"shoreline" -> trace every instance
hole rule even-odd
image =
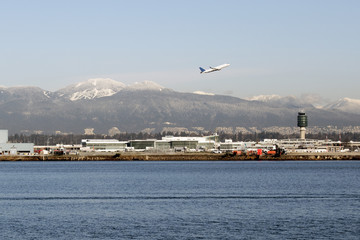
[[[146,153],[143,152],[139,153],[95,153],[75,155],[34,155],[30,156],[24,155],[4,155],[0,156],[0,161],[316,161],[339,160],[360,160],[360,153],[355,152],[345,153],[291,153],[279,156],[278,157],[265,155],[257,156],[259,155],[237,155],[205,153]]]

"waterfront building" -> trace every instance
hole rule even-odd
[[[153,149],[155,148],[155,144],[156,140],[154,139],[149,139],[145,140],[130,140],[128,143],[128,147],[129,147],[135,150],[148,150]]]
[[[83,148],[81,144],[58,144],[54,145],[38,145],[34,146],[34,152],[36,153],[45,155],[53,153],[57,151],[61,151],[65,154],[78,154],[82,148]],[[90,147],[88,149],[90,152]]]
[[[125,151],[158,151],[162,152],[181,151],[208,151],[219,150],[223,152],[231,152],[235,151],[248,152],[257,152],[260,148],[262,152],[274,151],[277,149],[284,149],[287,153],[296,152],[337,152],[344,151],[344,144],[338,141],[306,139],[265,139],[258,142],[252,141],[234,142],[230,139],[226,139],[225,142],[218,142],[216,136],[192,137],[182,137],[166,136],[159,140],[154,139],[138,140],[121,141],[114,139],[84,139],[83,138],[80,151],[104,151],[108,152]],[[348,143],[350,150],[360,149],[360,144],[355,142]],[[78,149],[74,148],[69,151],[75,151]]]
[[[245,146],[246,143],[244,142],[234,142],[230,139],[226,139],[225,142],[221,143],[220,144],[220,150],[223,151],[241,151],[245,150],[246,147]]]
[[[338,141],[323,140],[305,139],[264,139],[263,141],[255,142],[234,142],[230,139],[222,143],[220,143],[220,150],[226,152],[237,151],[252,152],[256,151],[260,149],[264,152],[275,150],[278,148],[283,149],[290,154],[292,152],[297,153],[301,152],[306,153],[332,152],[338,152],[345,151],[344,146],[345,145]],[[358,149],[357,144],[353,142],[348,143],[350,148],[354,150]]]
[[[187,137],[172,136],[170,135],[162,137],[162,140],[169,141],[190,141],[207,142],[212,142],[210,141],[217,143],[219,142],[219,136],[216,134],[214,135],[200,137],[196,137],[186,136]]]
[[[0,130],[0,154],[9,155],[16,155],[20,154],[23,155],[33,154],[34,152],[34,144],[32,143],[12,143],[8,142],[8,130]]]
[[[352,141],[351,140],[348,144],[351,150],[359,152],[360,150],[360,142]]]
[[[341,144],[341,142],[335,141],[326,140],[304,139],[281,139],[276,142],[276,143],[279,147],[283,148],[288,152],[339,152],[344,148]]]
[[[82,139],[81,146],[81,150],[84,151],[99,151],[108,152],[125,151],[126,147],[127,147],[128,141],[121,141],[114,139]]]
[[[162,141],[166,141],[170,143],[171,148],[175,150],[209,150],[217,148],[219,144],[219,140],[218,135],[209,135],[211,136],[197,137],[180,137],[168,136],[162,137]]]
[[[159,140],[154,139],[138,140],[121,141],[114,139],[82,139],[81,147],[80,151],[126,151],[146,151],[144,150],[153,151],[181,151],[204,150],[208,150],[215,149],[219,146],[218,139],[218,135],[210,135],[212,136],[198,137],[182,137],[166,136]]]
[[[155,149],[161,151],[170,151],[171,147],[171,143],[168,141],[162,140],[158,140],[156,141],[155,142]]]
[[[200,141],[198,142],[197,147],[196,149],[209,150],[213,149],[217,149],[219,145],[220,144],[214,141],[210,140],[211,141]]]
[[[175,149],[185,149],[183,150],[192,149],[197,149],[198,143],[198,141],[194,140],[185,140],[183,141],[179,140],[175,140],[170,142],[172,148]]]

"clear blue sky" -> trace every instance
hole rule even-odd
[[[127,84],[149,80],[175,90],[185,92],[202,91],[235,96],[243,98],[264,94],[292,95],[317,94],[322,98],[336,100],[341,97],[360,98],[360,1],[342,0],[304,0],[298,1],[278,0],[248,1],[234,0],[150,1],[92,0],[30,1],[0,1],[0,86],[15,86],[19,85],[36,86],[53,91],[76,82],[84,81],[90,78],[111,78]],[[216,66],[223,63],[231,63],[230,67],[218,72],[200,75],[198,67]]]

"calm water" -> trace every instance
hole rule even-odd
[[[360,239],[360,162],[352,161],[340,162],[327,162],[0,162],[0,239]]]

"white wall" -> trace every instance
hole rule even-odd
[[[0,130],[0,143],[7,143],[8,141],[8,130]]]

